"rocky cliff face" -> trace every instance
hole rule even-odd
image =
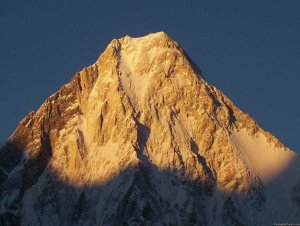
[[[232,102],[217,89],[206,82],[197,68],[175,41],[171,40],[165,33],[160,32],[140,38],[125,37],[113,40],[95,63],[74,75],[71,81],[47,99],[37,112],[32,112],[22,120],[8,142],[0,151],[0,222],[4,225],[204,225],[257,225],[299,221],[300,217],[299,190],[300,179],[297,155],[279,142],[275,137],[261,129],[254,120],[234,106]]]

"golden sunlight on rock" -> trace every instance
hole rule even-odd
[[[229,225],[229,222],[239,222],[235,225],[243,225],[244,218],[254,226],[259,222],[268,222],[280,215],[282,208],[291,209],[291,214],[279,219],[297,219],[297,202],[284,202],[291,192],[297,193],[296,182],[300,180],[298,171],[294,171],[288,183],[292,185],[285,189],[282,182],[275,190],[268,187],[288,169],[298,156],[282,144],[274,137],[260,128],[254,120],[234,106],[232,102],[217,89],[206,82],[200,73],[178,44],[161,31],[139,38],[126,37],[112,41],[94,64],[75,74],[71,81],[47,99],[38,111],[30,113],[19,125],[10,140],[24,156],[24,161],[20,161],[20,175],[25,175],[20,188],[24,195],[24,213],[26,225],[38,221],[39,206],[45,206],[53,212],[60,212],[53,203],[60,202],[59,197],[69,205],[62,203],[63,209],[70,209],[77,205],[75,201],[90,207],[81,215],[86,219],[93,218],[100,225],[112,225],[107,224],[127,217],[131,219],[141,216],[145,219],[152,218],[162,223],[174,218],[174,225],[201,225],[209,221],[211,225]],[[268,204],[274,195],[283,203],[292,203],[273,209]],[[60,213],[60,218],[72,225],[72,212],[67,215]],[[55,191],[51,197],[40,195],[52,187]],[[14,197],[3,201],[1,205],[8,207],[12,205]],[[266,209],[275,217],[267,219]],[[50,218],[44,217],[40,222],[45,222]],[[162,212],[168,218],[160,218]],[[113,213],[106,211],[113,208]]]

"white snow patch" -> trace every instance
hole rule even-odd
[[[286,169],[296,158],[297,154],[291,151],[280,148],[275,147],[274,143],[269,143],[264,135],[260,133],[254,136],[249,136],[245,128],[240,130],[232,130],[230,137],[233,143],[240,152],[246,161],[252,169],[259,177],[265,181],[269,181],[278,175]]]
[[[121,73],[120,77],[121,83],[125,91],[130,98],[137,101],[138,99],[142,99],[146,91],[150,81],[151,75],[143,75],[138,73],[131,65],[132,65],[132,60],[133,62],[135,61],[134,57],[129,54],[127,54],[123,51],[121,51],[121,54],[120,65],[119,69]]]

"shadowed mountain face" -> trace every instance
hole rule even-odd
[[[235,107],[230,100],[217,89],[206,82],[196,67],[181,48],[162,31],[139,38],[126,37],[112,41],[94,64],[78,73],[56,93],[48,98],[37,112],[32,112],[24,118],[0,152],[0,225],[271,225],[275,223],[286,222],[294,223],[300,220],[300,176],[298,156],[278,141],[275,137],[259,128],[255,121]]]

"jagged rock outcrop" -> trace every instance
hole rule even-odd
[[[253,119],[238,109],[225,95],[205,81],[200,71],[176,42],[170,39],[163,31],[140,38],[125,37],[113,40],[95,63],[74,75],[71,81],[47,99],[37,112],[32,112],[24,118],[0,152],[0,180],[1,184],[0,201],[0,222],[4,225],[209,225],[253,225],[270,224],[281,222],[293,222],[300,218],[299,209],[299,187],[300,179],[297,155],[282,144],[272,135],[262,130]],[[289,211],[285,210],[294,207]]]

